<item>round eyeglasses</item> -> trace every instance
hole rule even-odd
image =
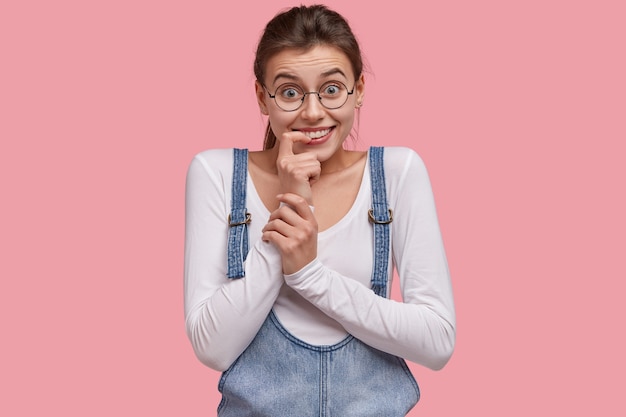
[[[347,102],[348,98],[354,91],[354,87],[349,91],[344,83],[337,81],[328,81],[320,86],[319,91],[305,92],[301,86],[293,83],[286,83],[279,85],[273,95],[269,91],[265,86],[263,86],[268,93],[269,97],[273,99],[279,108],[287,112],[297,111],[302,105],[307,95],[316,94],[320,102],[325,108],[332,110],[340,108]]]

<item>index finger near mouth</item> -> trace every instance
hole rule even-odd
[[[293,148],[293,144],[300,142],[307,143],[311,140],[303,132],[293,131],[282,135],[280,140],[279,147],[279,156],[289,156],[294,155]]]

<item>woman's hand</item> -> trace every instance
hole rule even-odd
[[[276,164],[282,193],[291,193],[296,194],[305,199],[308,205],[313,205],[312,197],[311,184],[319,179],[321,170],[321,164],[317,159],[317,155],[312,152],[305,152],[294,154],[293,149],[294,143],[308,143],[311,139],[301,132],[295,131],[286,133],[281,136]]]
[[[275,245],[281,254],[283,271],[284,275],[295,273],[314,260],[317,256],[317,242],[318,226],[313,213],[308,203],[302,196],[291,193],[277,195],[278,200],[282,203],[280,207],[271,213],[269,220],[263,229],[262,239]]]

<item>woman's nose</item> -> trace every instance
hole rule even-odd
[[[301,115],[305,118],[310,119],[318,119],[324,116],[325,109],[321,102],[318,94],[314,92],[305,94],[303,105],[302,103],[302,111]]]

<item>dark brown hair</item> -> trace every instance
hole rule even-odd
[[[329,45],[337,48],[345,54],[350,61],[355,77],[359,77],[363,70],[363,62],[358,42],[346,20],[339,14],[322,5],[302,6],[294,7],[275,16],[266,26],[257,48],[254,64],[254,71],[256,78],[260,83],[264,84],[265,71],[268,60],[276,54],[286,49],[297,49],[305,51],[313,47],[321,45]],[[263,148],[268,149],[273,147],[276,141],[276,137],[268,121]]]

